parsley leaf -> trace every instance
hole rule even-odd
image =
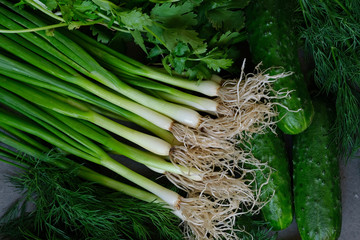
[[[111,38],[121,38],[123,43],[129,42],[129,38],[139,46],[147,55],[150,62],[161,61],[168,72],[174,71],[192,78],[196,77],[200,79],[210,77],[212,72],[219,72],[223,69],[230,70],[232,63],[242,56],[234,45],[246,39],[240,31],[244,28],[244,14],[242,10],[251,0],[181,0],[174,2],[156,3],[150,1],[140,0],[119,3],[111,0],[39,0],[47,6],[46,11],[61,12],[61,16],[68,24],[69,29],[76,29],[94,20],[112,30],[119,30],[120,34],[113,34],[117,31],[109,32],[112,36],[91,27],[93,34],[100,41],[104,43],[112,42]]]
[[[190,50],[188,46],[182,42],[180,42],[175,46],[174,50],[174,54],[177,56],[182,56],[186,53],[190,52]]]
[[[223,29],[226,31],[238,31],[243,28],[244,28],[245,24],[245,19],[244,12],[235,10],[232,10],[225,7],[221,8],[217,8],[209,11],[208,14],[208,18],[212,25],[215,29]]]
[[[57,4],[56,0],[46,0],[44,3],[50,11],[55,10],[57,8]]]
[[[198,34],[195,30],[179,29],[176,28],[172,29],[168,29],[163,32],[163,39],[166,43],[169,48],[169,49],[174,50],[175,47],[180,40],[184,43],[188,43],[196,53],[200,54],[206,51],[206,45],[204,44],[202,39],[198,38]]]
[[[159,22],[163,23],[164,26],[168,28],[180,28],[178,27],[187,28],[188,26],[192,26],[197,25],[196,14],[192,12],[194,6],[191,1],[185,1],[183,4],[177,5],[169,3],[161,4],[162,5],[157,5],[152,9],[151,14],[152,19]]]
[[[149,16],[146,14],[142,13],[140,9],[133,9],[133,10],[125,12],[126,11],[118,12],[117,11],[117,16],[119,16],[122,24],[124,24],[126,28],[133,30],[144,31],[144,27],[149,26],[151,26],[153,23]]]
[[[202,61],[206,63],[209,69],[211,69],[217,72],[220,72],[221,69],[225,69],[231,66],[233,62],[231,59],[221,58],[222,59],[207,58],[203,58]]]

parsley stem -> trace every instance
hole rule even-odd
[[[109,22],[111,22],[111,19],[105,15],[99,12],[95,12],[97,15],[106,20]],[[120,28],[112,26],[110,28],[118,31],[126,33],[131,33],[129,32],[131,31],[127,30]],[[116,21],[112,22],[118,25],[120,24]],[[106,23],[103,24],[106,25]]]
[[[169,48],[165,42],[150,29],[148,27],[144,26],[144,29],[152,35],[164,46],[170,51]]]

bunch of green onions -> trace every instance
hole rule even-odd
[[[57,30],[49,34],[42,31],[27,31],[47,25],[45,21],[29,12],[16,8],[5,0],[0,0],[0,43],[0,97],[1,101],[0,122],[2,128],[13,128],[44,140],[70,155],[74,155],[107,168],[138,185],[169,205],[197,238],[233,238],[235,234],[233,229],[235,216],[254,211],[263,203],[258,203],[259,189],[252,188],[255,174],[267,167],[248,153],[237,147],[237,143],[247,136],[273,126],[276,113],[271,99],[285,96],[272,90],[271,83],[284,75],[270,76],[263,72],[240,76],[240,80],[203,81],[198,83],[170,75],[139,63],[97,42],[78,31]],[[143,164],[153,171],[164,174],[177,186],[186,191],[188,197],[182,197],[122,165],[111,157],[109,153],[120,154]],[[136,130],[119,123],[123,121],[135,123],[142,130]],[[129,146],[134,143],[137,147]]]

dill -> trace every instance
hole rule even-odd
[[[11,176],[10,180],[23,196],[14,203],[0,219],[0,236],[15,239],[105,239],[109,240],[114,239],[182,239],[182,234],[179,227],[180,222],[170,209],[164,208],[161,204],[152,202],[148,203],[128,196],[119,192],[115,192],[90,182],[84,181],[77,177],[77,168],[67,169],[60,169],[47,163],[48,159],[40,159],[30,158],[25,156],[22,161],[29,167],[17,176]],[[35,211],[27,212],[25,207],[29,204],[35,204]],[[55,156],[49,154],[50,158]]]
[[[359,129],[360,127],[360,63],[359,59],[360,51],[360,1],[356,0],[334,1],[327,0],[323,1],[299,0],[306,25],[303,30],[302,36],[305,40],[306,47],[312,53],[315,64],[315,81],[321,91],[333,96],[335,101],[337,117],[333,130],[336,136],[335,140],[338,145],[343,156],[341,157],[350,158],[360,147]]]

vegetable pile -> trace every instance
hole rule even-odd
[[[334,126],[330,113],[335,105],[329,100],[327,108],[311,100],[321,91],[306,85],[298,57],[299,38],[304,37],[317,62],[314,40],[309,33],[317,24],[306,20],[301,37],[294,29],[302,23],[298,18],[290,19],[297,7],[292,1],[210,1],[204,0],[155,3],[141,0],[122,3],[106,0],[62,1],[25,0],[21,2],[0,0],[0,160],[24,170],[19,176],[10,178],[25,195],[1,218],[0,236],[12,238],[81,239],[176,239],[276,239],[272,232],[287,228],[293,219],[293,190],[296,219],[302,236],[316,236],[337,238],[340,232],[341,211],[338,172],[339,149],[351,154],[358,146],[357,129],[345,125],[338,115],[349,110],[348,118],[355,122],[355,111],[337,106],[342,96],[354,104],[358,104],[356,79],[347,85],[328,87],[338,93],[336,111],[338,116]],[[294,185],[292,189],[290,170],[283,133],[294,139]],[[305,18],[315,17],[305,2],[300,1]],[[321,69],[315,68],[315,82],[326,82]],[[321,226],[310,222],[314,214],[324,219]],[[31,212],[26,212],[26,204],[33,202],[36,208]],[[332,190],[323,184],[335,179]],[[346,10],[349,6],[340,5],[332,11]],[[320,184],[316,193],[309,191],[314,184]],[[334,128],[344,132],[333,138]],[[344,138],[352,138],[351,146],[346,146]],[[323,205],[316,208],[310,207],[312,201]],[[322,128],[320,136],[308,137]],[[326,197],[318,201],[319,193],[326,193]]]

